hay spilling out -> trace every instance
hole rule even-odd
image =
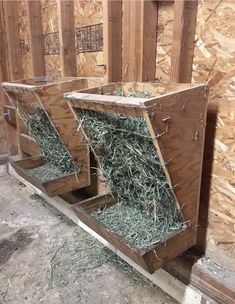
[[[133,246],[139,249],[146,249],[150,246],[157,243],[162,243],[175,233],[185,228],[185,224],[180,211],[177,206],[172,190],[169,185],[164,171],[157,155],[156,149],[152,141],[148,128],[144,119],[133,117],[128,117],[117,114],[109,113],[100,113],[89,110],[77,110],[77,114],[88,137],[92,148],[97,153],[103,175],[113,194],[117,197],[119,201],[116,205],[99,210],[93,213],[93,216],[107,227],[113,232],[117,233]]]
[[[51,123],[47,115],[43,109],[38,107],[32,115],[28,116],[26,123],[29,129],[30,135],[36,140],[44,155],[47,161],[47,163],[39,167],[32,169],[26,170],[31,174],[36,177],[42,180],[47,181],[51,180],[70,173],[79,172],[79,169],[75,163],[71,155],[65,146],[62,140]]]

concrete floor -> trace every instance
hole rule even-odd
[[[30,193],[26,187],[5,173],[2,166],[0,168],[0,293],[0,303],[29,304],[74,304],[78,303],[95,304],[169,304],[177,303],[160,290],[155,287],[124,262],[100,244],[53,208],[48,206],[45,201]]]

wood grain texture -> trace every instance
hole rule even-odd
[[[9,63],[10,76],[12,80],[15,79],[22,79],[23,77],[22,62],[19,37],[19,32],[17,14],[17,1],[3,1],[5,20],[5,27],[7,43],[7,49],[8,53]]]
[[[117,81],[121,81],[122,75],[122,0],[115,1],[103,0],[103,26],[104,48],[104,54],[105,74],[104,76],[107,82]]]
[[[42,152],[37,143],[32,137],[26,134],[19,133],[19,143],[21,151],[26,154],[30,156],[35,156],[42,155]]]
[[[77,76],[76,59],[75,36],[75,32],[74,9],[74,0],[57,0],[58,20],[59,33],[60,47],[60,53],[62,72],[62,76]]]
[[[66,175],[46,182],[44,182],[37,178],[29,174],[26,170],[27,169],[35,168],[40,166],[44,164],[47,160],[42,156],[36,156],[38,157],[25,158],[27,159],[11,162],[12,167],[14,168],[19,175],[39,189],[46,194],[51,197],[65,193],[75,190],[80,186],[84,186],[86,185],[81,183],[83,183],[85,176],[84,171],[77,175],[75,173]]]
[[[198,0],[186,1],[188,0],[180,0],[174,2],[174,27],[173,38],[171,66],[171,73],[170,77],[172,82],[191,82],[194,44],[195,34],[196,29],[197,11]]]
[[[41,4],[39,0],[34,1],[28,0],[26,0],[27,13],[28,25],[29,36],[30,48],[32,68],[33,76],[42,76],[46,74],[46,71],[44,55],[44,49],[43,32],[42,27],[41,8]]]
[[[156,39],[157,17],[157,1],[143,1],[145,0],[137,1],[125,0],[123,3],[123,21],[122,25],[123,31],[123,57],[122,67],[123,81],[155,81],[156,52]]]

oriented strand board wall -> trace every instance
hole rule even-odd
[[[208,121],[205,155],[204,176],[202,194],[201,218],[202,226],[205,222],[204,216],[209,202],[209,209],[208,228],[206,237],[207,241],[207,254],[219,263],[235,270],[235,266],[229,258],[235,258],[235,151],[235,22],[234,18],[235,12],[234,0],[204,0],[199,3],[197,30],[196,33],[196,44],[193,65],[194,63],[193,82],[208,82],[210,90]],[[203,233],[199,242],[202,243]],[[208,174],[212,169],[212,175]],[[214,135],[215,139],[213,143]]]
[[[234,21],[235,8],[233,0],[201,0],[199,3],[193,65],[193,76],[192,81],[198,83],[203,83],[208,82],[210,89],[207,132],[206,136],[205,157],[203,173],[202,191],[199,224],[200,222],[198,245],[205,250],[207,256],[211,257],[214,261],[223,266],[235,270],[235,264],[233,263],[235,256],[235,142],[235,19]],[[170,59],[172,47],[173,18],[173,1],[163,2],[159,3],[158,35],[157,48],[156,78],[161,81],[169,81],[169,75],[171,63]]]
[[[89,1],[85,0],[74,0],[75,10],[75,27],[78,28],[82,27],[96,24],[103,23],[102,0],[91,0]],[[97,64],[103,64],[103,51],[98,52],[93,52],[77,53],[77,68],[78,76],[93,76],[102,77],[104,74],[104,69],[101,67],[97,67]]]
[[[61,76],[61,65],[59,51],[59,44],[58,25],[57,6],[55,0],[42,0],[41,3],[42,22],[43,28],[44,42],[44,46],[46,43],[45,52],[45,56],[46,72],[47,74],[56,78]]]
[[[171,1],[159,1],[158,20],[157,45],[156,68],[156,77],[157,81],[169,81],[170,68],[171,64],[171,55],[173,36],[172,37],[173,29],[173,2]]]
[[[21,0],[17,2],[18,17],[19,31],[21,50],[22,59],[23,73],[23,78],[28,78],[32,77],[32,71],[31,58],[29,42],[29,37],[28,26],[26,9],[26,5],[25,0]]]

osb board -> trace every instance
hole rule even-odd
[[[194,54],[193,69],[193,82],[208,82],[210,88],[209,109],[206,148],[205,150],[204,181],[202,196],[201,214],[205,213],[209,203],[209,208],[208,227],[206,236],[207,246],[206,253],[223,266],[231,268],[235,271],[235,264],[231,262],[231,258],[235,259],[235,208],[234,204],[235,198],[235,90],[235,25],[234,16],[235,10],[234,1],[228,0],[218,0],[214,1],[204,0],[199,3],[195,50]],[[204,232],[201,228],[200,243],[201,245]],[[201,215],[201,224],[205,223],[206,219]],[[210,190],[207,185],[211,183]]]
[[[57,31],[58,33],[58,21],[57,8],[56,1],[52,0],[43,0],[45,1],[41,1],[41,8],[42,20],[43,32],[44,36],[46,34],[55,33],[55,34],[50,35],[46,38],[49,43],[49,52],[50,54],[46,54],[47,52],[48,53],[48,44],[45,48],[45,57],[46,70],[46,74],[57,78],[61,76],[61,65],[60,56],[58,53],[58,34],[56,34]],[[45,42],[44,45],[45,46]]]
[[[210,89],[208,116],[208,123],[207,127],[201,201],[199,221],[199,234],[198,245],[217,263],[227,268],[235,270],[235,265],[232,261],[235,257],[235,157],[235,79],[235,23],[234,18],[235,8],[233,0],[201,0],[199,3],[196,32],[192,82],[201,83],[208,82]],[[172,1],[161,1],[159,3],[156,78],[161,81],[169,81],[173,35],[173,26],[174,14]]]
[[[169,81],[170,68],[171,64],[171,54],[173,38],[172,32],[173,34],[173,1],[159,1],[158,18],[157,41],[157,45],[156,68],[156,76],[155,76],[158,81]]]
[[[57,32],[58,30],[58,24],[57,7],[56,2],[51,3],[51,2],[48,3],[51,5],[42,5],[41,7],[42,21],[43,31],[44,35],[46,33]]]
[[[104,73],[104,68],[102,67],[97,66],[97,64],[103,64],[103,52],[90,52],[86,53],[79,53],[77,56],[77,68],[78,76],[97,77],[103,77]]]
[[[18,2],[18,19],[19,31],[21,50],[22,60],[23,74],[23,78],[28,78],[32,77],[32,69],[31,58],[29,41],[28,24],[27,19],[27,15],[25,14],[21,15],[23,14],[21,13],[27,13],[24,11],[22,12],[22,8],[19,4],[26,3],[24,1]]]
[[[103,13],[102,0],[74,0],[75,21],[75,27],[81,27],[95,24],[102,23],[103,21]]]

